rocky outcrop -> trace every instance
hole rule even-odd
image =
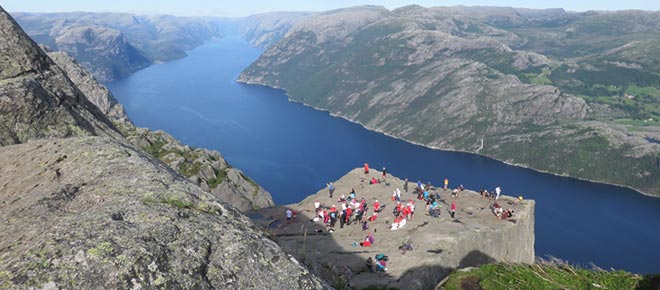
[[[150,155],[130,144],[94,104],[68,79],[66,75],[16,24],[0,7],[0,125],[0,225],[0,289],[158,289],[325,289],[329,288],[295,259],[285,253],[237,209],[201,188]],[[202,149],[194,150],[183,146],[184,162],[191,156],[195,161],[186,170],[191,171],[199,164],[199,174],[210,179],[214,169],[228,166],[218,153]],[[64,68],[71,70],[86,91],[96,92],[98,84],[76,65],[63,63]],[[114,99],[106,90],[92,99],[109,112],[113,112]],[[117,122],[126,116],[122,114],[111,115],[118,126],[139,131],[129,122]],[[182,145],[172,139],[165,144],[173,151]],[[232,179],[237,187],[245,186],[240,179]],[[213,159],[210,172],[206,159]],[[58,60],[66,63],[71,59],[64,57]],[[254,192],[263,194],[255,184]],[[134,142],[140,138],[128,136]]]
[[[107,118],[92,104],[85,97],[68,78],[62,70],[27,36],[7,13],[0,8],[0,67],[0,145],[22,143],[32,138],[68,137],[73,136],[100,135],[120,138],[120,134]]]
[[[430,217],[425,209],[425,202],[417,200],[412,190],[414,183],[410,184],[411,193],[401,192],[401,198],[404,205],[409,201],[415,201],[415,215],[399,230],[390,230],[393,218],[392,211],[396,203],[389,198],[397,187],[401,189],[404,181],[389,175],[386,182],[372,185],[367,183],[371,177],[380,178],[380,172],[372,170],[371,175],[364,175],[362,169],[354,169],[334,183],[336,189],[334,198],[329,198],[326,188],[298,203],[261,210],[252,215],[257,223],[267,228],[279,245],[309,266],[311,270],[338,288],[346,285],[347,280],[353,288],[432,289],[453,270],[498,261],[512,263],[533,263],[535,259],[534,244],[534,200],[519,201],[514,197],[502,196],[496,202],[506,209],[514,209],[514,216],[505,220],[497,218],[489,208],[495,201],[482,197],[476,192],[464,189],[455,199],[448,190],[434,189],[429,192],[433,195],[439,194],[442,207],[438,217]],[[370,222],[368,231],[364,231],[360,225],[354,222],[341,228],[338,222],[331,234],[322,222],[310,222],[314,216],[314,202],[318,201],[325,209],[335,205],[341,211],[341,206],[337,199],[341,194],[349,193],[353,188],[357,194],[357,199],[365,198],[369,208],[366,216],[373,215],[373,202],[377,199],[384,208],[375,221]],[[386,273],[370,273],[365,266],[366,259],[382,252],[390,257]],[[370,247],[359,247],[357,243],[363,241],[369,231],[374,235],[375,243]],[[287,208],[299,213],[294,223],[287,223],[284,214]],[[412,241],[413,251],[403,251],[398,247],[408,240]],[[455,218],[449,216],[452,201],[458,203]]]
[[[126,76],[151,64],[181,58],[186,55],[185,51],[193,48],[214,37],[223,37],[221,30],[210,18],[178,17],[162,15],[142,16],[123,13],[99,13],[75,12],[73,13],[14,13],[17,20],[30,36],[40,43],[48,46],[52,49],[66,51],[101,82],[106,82]]]
[[[274,202],[270,193],[244,174],[238,169],[230,166],[218,151],[201,148],[192,148],[182,143],[163,131],[152,131],[148,129],[126,126],[121,128],[130,143],[160,160],[198,186],[205,191],[210,192],[242,211],[246,211],[273,206]]]
[[[212,192],[234,206],[243,211],[270,206],[274,205],[271,195],[239,170],[229,166],[219,152],[200,148],[195,149],[183,144],[165,132],[159,131],[154,132],[145,128],[137,128],[129,120],[122,106],[116,100],[108,89],[96,81],[96,79],[65,52],[50,52],[49,56],[61,67],[85,96],[119,127],[122,133],[130,143],[157,158],[208,192]]]
[[[80,138],[38,140],[19,145],[5,146],[0,151],[0,251],[0,285],[4,289],[46,288],[51,289],[156,289],[326,289],[321,281],[269,239],[247,218],[217,197],[202,190],[150,156],[114,140],[98,137]]]
[[[99,84],[98,82],[85,68],[78,64],[74,58],[64,51],[58,51],[56,52],[48,52],[48,56],[61,68],[64,70],[69,78],[92,103],[106,116],[112,121],[124,124],[131,124],[123,106],[114,98],[109,90],[104,86]]]
[[[481,7],[425,8],[413,5],[390,11],[381,7],[366,6],[324,12],[295,24],[283,40],[271,46],[237,78],[239,82],[266,85],[286,90],[290,98],[361,124],[368,128],[433,148],[479,153],[513,164],[521,165],[552,173],[627,186],[649,194],[660,195],[660,167],[657,162],[660,151],[660,145],[643,136],[657,132],[657,126],[621,126],[611,120],[638,111],[640,107],[655,108],[658,104],[650,101],[629,106],[616,95],[609,102],[617,105],[595,104],[591,98],[575,96],[585,90],[609,87],[593,81],[607,82],[616,76],[618,86],[610,85],[610,90],[635,85],[634,75],[652,91],[660,79],[655,72],[603,71],[601,56],[581,56],[595,70],[579,72],[580,67],[566,64],[559,67],[561,60],[552,59],[542,52],[564,56],[573,54],[571,47],[591,44],[582,51],[600,51],[613,44],[595,40],[605,32],[594,23],[612,23],[612,43],[624,41],[618,32],[622,26],[646,45],[656,40],[644,39],[657,23],[649,19],[657,13],[638,12],[650,21],[640,24],[620,23],[623,15],[600,14],[577,21],[561,11],[539,11]],[[556,30],[544,28],[564,21],[579,28],[583,38],[562,37],[574,46],[544,42],[533,32],[546,36],[542,39],[555,39]],[[643,122],[656,122],[660,116],[649,112]],[[523,24],[530,27],[512,28]]]

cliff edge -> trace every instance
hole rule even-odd
[[[439,188],[430,191],[431,195],[439,194],[441,209],[438,217],[429,216],[425,208],[425,202],[418,200],[414,192],[415,182],[410,182],[408,194],[403,189],[404,181],[389,175],[384,183],[368,184],[371,177],[380,178],[382,173],[372,169],[371,175],[365,175],[361,169],[354,169],[334,183],[335,191],[333,198],[329,197],[328,189],[324,189],[296,204],[264,209],[249,215],[259,224],[265,227],[275,241],[289,253],[301,260],[315,273],[339,288],[345,286],[345,282],[358,289],[371,286],[404,289],[432,289],[453,270],[498,261],[516,263],[533,263],[535,258],[534,249],[534,201],[502,196],[497,201],[482,197],[479,193],[467,190],[458,193],[458,197],[451,197],[451,191]],[[321,221],[314,222],[314,202],[318,201],[324,209],[334,206],[341,212],[341,204],[337,199],[343,195],[347,196],[354,188],[358,200],[364,198],[369,206],[366,217],[373,215],[374,201],[378,200],[383,208],[375,221],[369,222],[369,230],[363,230],[361,224],[353,223],[343,227],[337,222],[332,233]],[[397,203],[390,198],[397,187],[401,189],[401,203],[415,202],[415,215],[401,229],[391,230],[393,219],[392,211]],[[366,259],[382,252],[390,257],[386,272],[370,273],[365,266]],[[513,217],[506,219],[497,218],[490,208],[496,201],[503,209],[514,209]],[[370,231],[376,240],[371,247],[362,247],[357,244],[363,241]],[[289,208],[298,214],[294,222],[287,223],[284,212]],[[413,251],[402,251],[399,247],[408,240],[412,241]],[[454,200],[457,204],[456,218],[451,218],[449,211]]]

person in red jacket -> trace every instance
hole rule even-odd
[[[350,225],[350,221],[352,214],[352,208],[349,206],[346,210],[345,222],[348,225]]]
[[[369,167],[368,163],[364,163],[364,174],[369,174]]]
[[[454,218],[456,209],[457,209],[456,201],[452,201],[451,208],[451,217]]]
[[[377,199],[376,201],[375,199],[374,206],[374,212],[380,212],[380,204]]]

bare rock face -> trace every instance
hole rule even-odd
[[[439,216],[433,217],[428,215],[424,202],[418,200],[413,192],[414,183],[410,184],[410,193],[400,192],[403,206],[414,200],[415,206],[414,218],[410,219],[400,229],[392,230],[393,215],[392,211],[396,205],[390,198],[397,187],[402,189],[403,181],[393,176],[388,176],[386,181],[378,184],[368,184],[371,177],[380,178],[381,172],[372,170],[371,175],[365,175],[359,167],[351,171],[334,183],[336,189],[334,198],[329,198],[327,189],[323,189],[298,203],[260,210],[254,216],[257,223],[267,228],[277,243],[308,266],[315,273],[339,288],[345,286],[347,282],[356,289],[368,288],[432,289],[453,270],[494,262],[533,263],[535,259],[534,208],[536,203],[532,200],[522,200],[508,196],[501,196],[497,201],[481,197],[477,192],[465,190],[452,197],[450,190],[437,189],[429,190],[432,195],[439,194]],[[341,206],[336,197],[349,193],[354,188],[358,201],[364,197],[369,208],[364,216],[373,216],[373,204],[377,199],[383,208],[375,221],[368,222],[369,230],[363,230],[361,224],[354,222],[341,228],[339,221],[331,234],[321,221],[310,222],[315,216],[313,203],[317,201],[326,209],[334,205],[341,211]],[[386,272],[371,273],[365,266],[368,258],[373,258],[378,252],[390,256]],[[497,218],[490,208],[496,202],[505,209],[514,209],[514,215],[507,219]],[[374,234],[375,242],[369,247],[360,247],[358,243],[364,241],[368,233]],[[294,223],[286,223],[285,212],[288,208],[298,213]],[[400,247],[406,241],[411,241],[413,250],[404,252]],[[449,215],[452,202],[456,202],[457,208],[454,219]]]
[[[7,289],[43,288],[47,286],[51,289],[115,289],[156,288],[181,289],[326,289],[323,283],[266,237],[241,213],[218,198],[182,178],[166,166],[145,154],[111,139],[95,137],[29,141],[25,144],[6,146],[0,150],[0,261],[0,285]]]
[[[109,90],[104,86],[100,85],[91,73],[90,73],[65,51],[58,51],[56,52],[48,52],[48,56],[60,67],[65,71],[67,75],[71,80],[89,100],[101,110],[101,112],[114,122],[129,124],[131,123],[122,105],[114,98]]]
[[[152,131],[145,128],[138,128],[130,126],[126,126],[121,129],[132,144],[160,160],[204,190],[212,193],[242,211],[246,211],[273,206],[274,202],[270,193],[236,168],[230,166],[219,152],[202,148],[192,148],[182,143],[163,131]]]
[[[92,104],[85,97],[73,84],[59,67],[28,37],[8,14],[0,8],[0,67],[0,145],[22,143],[32,138],[41,138],[98,135],[121,137],[117,130],[106,117]]]

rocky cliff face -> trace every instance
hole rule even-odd
[[[66,73],[72,81],[88,99],[102,111],[110,120],[116,124],[130,143],[157,158],[199,186],[204,190],[220,197],[225,201],[243,211],[272,206],[274,205],[271,195],[239,170],[228,165],[219,152],[200,148],[196,149],[183,144],[165,132],[159,131],[155,132],[144,128],[137,128],[129,120],[122,106],[116,100],[108,89],[96,81],[94,77],[65,52],[51,52],[47,53]]]
[[[0,261],[0,287],[7,289],[43,288],[54,289],[127,289],[131,288],[226,289],[324,289],[322,282],[265,236],[241,213],[215,196],[202,190],[153,158],[119,142],[107,138],[87,137],[30,141],[26,144],[1,147],[0,153]]]
[[[295,259],[285,253],[235,208],[214,195],[204,190],[150,155],[135,148],[66,76],[64,72],[22,31],[9,15],[0,8],[0,125],[1,146],[0,151],[0,289],[157,289],[324,289],[329,288]],[[204,162],[204,153],[218,163],[217,167],[227,166],[217,152],[187,149]],[[112,104],[111,94],[101,94],[95,101],[101,104]],[[244,186],[238,178],[229,178],[228,186]],[[64,64],[65,69],[80,72],[75,64]],[[96,91],[95,84],[90,81],[84,90]],[[84,82],[94,78],[82,75],[75,80]],[[116,123],[122,127],[132,127],[131,123]],[[200,173],[207,173],[207,167],[201,166]],[[183,146],[171,140],[169,146]]]
[[[85,97],[73,84],[61,69],[25,34],[5,11],[0,9],[0,78],[0,145],[22,143],[32,138],[67,137],[74,136],[99,135],[119,138],[120,134],[107,118],[92,104]]]
[[[69,78],[92,103],[106,116],[113,122],[130,125],[131,123],[123,107],[112,95],[110,91],[96,80],[91,73],[87,71],[84,67],[77,63],[76,60],[64,51],[58,51],[56,52],[47,52],[48,56],[61,68],[64,70]]]
[[[261,210],[255,215],[255,221],[268,229],[277,243],[309,266],[312,271],[339,288],[346,285],[347,280],[356,289],[367,288],[432,289],[453,270],[497,261],[513,263],[533,263],[535,259],[534,248],[534,200],[519,202],[514,198],[506,196],[496,201],[505,209],[514,209],[514,217],[506,220],[498,219],[489,208],[495,201],[480,197],[478,193],[468,190],[462,192],[454,199],[449,190],[435,189],[429,192],[439,194],[442,207],[438,217],[430,217],[425,209],[425,202],[418,201],[415,194],[402,192],[401,196],[402,204],[406,205],[410,201],[415,201],[415,215],[401,229],[391,230],[392,210],[397,204],[389,199],[396,187],[402,188],[403,181],[393,176],[387,176],[387,182],[372,185],[367,183],[371,177],[380,178],[380,172],[373,170],[370,176],[363,174],[362,169],[354,169],[334,183],[336,190],[334,198],[329,198],[326,188],[298,203]],[[366,216],[373,215],[373,202],[377,199],[384,208],[375,221],[370,222],[368,231],[362,230],[361,225],[354,222],[341,228],[338,222],[331,234],[322,222],[308,222],[314,218],[314,202],[318,201],[326,209],[333,205],[342,208],[336,197],[349,192],[354,188],[358,199],[365,198],[369,208]],[[366,259],[382,252],[390,257],[386,273],[370,273],[365,266]],[[360,247],[354,244],[363,241],[369,231],[374,235],[375,243],[370,247]],[[294,223],[286,223],[284,213],[288,208],[296,211],[298,215]],[[408,240],[412,241],[413,250],[404,252],[398,247]],[[454,200],[457,204],[456,218],[451,218],[448,210]],[[353,274],[347,275],[346,267]]]
[[[559,174],[629,186],[646,193],[660,195],[660,144],[653,141],[660,139],[660,126],[631,126],[613,118],[631,117],[633,111],[654,123],[654,113],[640,113],[639,107],[656,110],[656,94],[650,93],[643,102],[628,108],[623,92],[604,104],[584,96],[575,96],[582,91],[601,93],[608,79],[627,79],[618,86],[612,84],[609,90],[637,90],[641,85],[653,93],[660,82],[653,71],[624,71],[602,68],[602,59],[582,55],[573,59],[552,59],[540,52],[554,51],[555,55],[569,55],[571,45],[581,45],[579,39],[600,39],[586,50],[601,51],[606,46],[602,30],[594,31],[594,22],[616,19],[605,23],[621,23],[620,15],[599,15],[596,20],[587,15],[579,23],[559,11],[544,11],[497,9],[493,12],[483,7],[427,8],[410,6],[390,11],[381,7],[366,6],[321,13],[294,25],[284,39],[271,47],[238,77],[241,82],[262,84],[285,89],[291,98],[362,124],[366,127],[435,148],[479,153],[509,162]],[[544,44],[534,36],[534,30],[551,38],[564,19],[586,35],[578,39],[566,38],[571,44],[544,50],[536,49]],[[650,21],[630,31],[644,46],[650,42],[641,37],[648,34],[656,22]],[[500,15],[516,14],[519,20],[506,20],[510,27],[519,22],[530,26],[507,28]],[[588,61],[593,71],[582,73],[576,63]],[[617,44],[625,40],[620,33],[611,40]],[[588,76],[597,76],[600,84]],[[488,18],[489,12],[499,17]]]
[[[184,57],[185,51],[200,45],[206,40],[223,35],[218,26],[206,18],[178,17],[161,15],[151,16],[141,16],[122,13],[98,13],[76,12],[74,13],[14,13],[17,20],[29,35],[38,42],[48,46],[54,50],[62,50],[69,53],[101,82],[106,82],[126,76],[153,63],[162,62]]]

